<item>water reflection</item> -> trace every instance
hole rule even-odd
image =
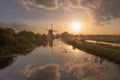
[[[53,47],[53,43],[54,39],[52,38],[48,40],[48,43],[50,47]]]
[[[82,63],[82,64],[74,62],[70,62],[68,63],[67,63],[61,66],[57,64],[48,64],[41,66],[36,67],[34,68],[30,68],[32,67],[28,65],[23,71],[22,69],[22,74],[26,80],[118,80],[120,79],[119,74],[118,74],[115,72],[114,71],[115,69],[115,67],[110,67],[110,65],[102,66],[101,66],[97,64],[91,64],[91,62]],[[114,72],[114,75],[113,73],[110,72]]]
[[[29,54],[32,50],[28,50],[30,51],[26,51],[22,52],[21,50],[21,53],[16,53],[8,55],[5,54],[5,55],[0,56],[0,69],[3,69],[9,66],[16,60],[18,56],[22,55],[26,56],[25,55]]]
[[[104,59],[102,58],[96,57],[98,56],[93,56],[92,60],[93,58],[93,63],[97,64],[98,65],[102,65],[104,61]]]
[[[24,76],[27,80],[59,80],[60,78],[59,69],[59,65],[55,64],[50,64],[46,65],[34,68],[30,68],[29,64],[22,72]]]
[[[120,47],[120,43],[112,43],[99,41],[91,40],[84,40],[89,43],[100,44],[104,44],[114,46]]]
[[[14,60],[14,57],[12,56],[8,57],[0,57],[0,69],[3,69],[12,64]]]
[[[24,51],[23,51],[19,49],[20,52],[18,53],[14,52],[14,53],[8,55],[4,54],[1,56],[0,57],[0,69],[3,69],[9,66],[13,63],[16,58],[17,60],[17,57],[21,56],[19,55],[24,55],[25,56],[29,54],[33,49],[28,50]],[[46,47],[48,45],[53,48],[53,39],[50,40],[46,41],[45,40],[42,44],[41,42],[41,45],[38,46],[41,46]]]
[[[5,70],[0,70],[0,80],[120,80],[120,75],[119,77],[120,71],[120,65],[118,65],[116,64],[103,59],[90,54],[88,54],[85,52],[77,49],[73,49],[73,47],[69,45],[63,43],[62,41],[58,40],[54,40],[54,44],[53,41],[53,40],[47,42],[48,46],[44,47],[41,44],[41,46],[36,48],[25,56],[17,56],[17,59],[12,58],[10,63],[12,63],[12,60],[15,62],[10,66],[4,69]],[[50,50],[52,46],[52,48],[54,47],[52,54],[51,54]],[[6,64],[6,66],[9,61],[5,60],[3,60]],[[2,64],[1,62],[0,66]],[[10,65],[9,63],[8,65]],[[50,45],[51,44],[53,45]]]

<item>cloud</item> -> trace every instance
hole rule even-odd
[[[100,62],[99,64],[99,59],[100,61],[99,57],[98,60],[96,58],[95,63],[93,59],[91,63],[91,60],[90,62],[88,61],[79,63],[77,62],[72,62],[74,61],[63,64],[65,65],[53,64],[49,64],[41,66],[35,67],[35,68],[30,65],[30,64],[26,66],[27,67],[23,70],[22,71],[22,75],[24,75],[23,80],[105,80],[103,79],[107,80],[114,79],[112,80],[117,79],[119,79],[120,78],[118,73],[110,74],[118,70],[116,69],[115,65],[114,67],[109,66],[111,65],[107,65],[103,66]],[[96,62],[97,60],[98,62]]]
[[[66,3],[68,4],[65,4],[70,6],[67,8],[77,8],[85,10],[89,15],[94,22],[94,23],[99,24],[103,23],[112,19],[119,18],[120,18],[120,8],[119,10],[120,4],[120,0],[68,0]]]
[[[95,63],[87,61],[88,62],[78,63],[74,62],[70,62],[68,63],[63,66],[64,72],[65,73],[60,76],[66,78],[63,80],[104,80],[105,79],[106,80],[115,79],[115,76],[118,80],[119,79],[118,75],[119,77],[118,73],[110,74],[114,71],[112,70],[117,68],[113,67],[111,67],[108,65],[104,66],[100,64],[102,63],[99,64],[99,62]]]
[[[52,10],[57,9],[62,7],[63,8],[66,10],[82,9],[86,11],[94,23],[99,24],[99,25],[104,23],[104,22],[108,21],[112,19],[120,18],[120,0],[20,0],[20,5],[21,3],[24,7],[25,8],[28,10],[30,10],[32,6],[39,8],[44,8],[50,10]]]
[[[19,2],[22,6],[23,5],[24,8],[28,10],[32,9],[30,8],[33,7],[42,8],[46,9],[51,10],[57,9],[59,5],[58,4],[58,0],[19,0]]]
[[[1,23],[0,21],[0,27],[5,28],[11,28],[15,30],[15,32],[18,32],[24,30],[30,31],[37,32],[36,30],[39,30],[37,27],[24,24],[17,24],[13,23],[11,24],[5,23]]]
[[[26,78],[26,80],[60,80],[60,76],[59,67],[57,64],[50,64],[46,65],[34,68],[31,68],[31,65],[28,65],[22,72],[23,74]]]

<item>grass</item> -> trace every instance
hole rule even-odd
[[[82,50],[88,53],[94,54],[95,55],[106,59],[120,64],[120,47],[116,47],[108,45],[100,44],[96,44],[84,42],[68,41],[66,41],[66,43],[71,45],[75,48],[81,49]]]

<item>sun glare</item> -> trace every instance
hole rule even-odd
[[[76,22],[72,23],[72,30],[77,31],[79,31],[81,28],[81,24],[79,22]]]

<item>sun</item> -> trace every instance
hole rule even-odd
[[[75,31],[79,31],[80,30],[82,26],[81,23],[77,22],[73,22],[72,25],[72,30]]]

